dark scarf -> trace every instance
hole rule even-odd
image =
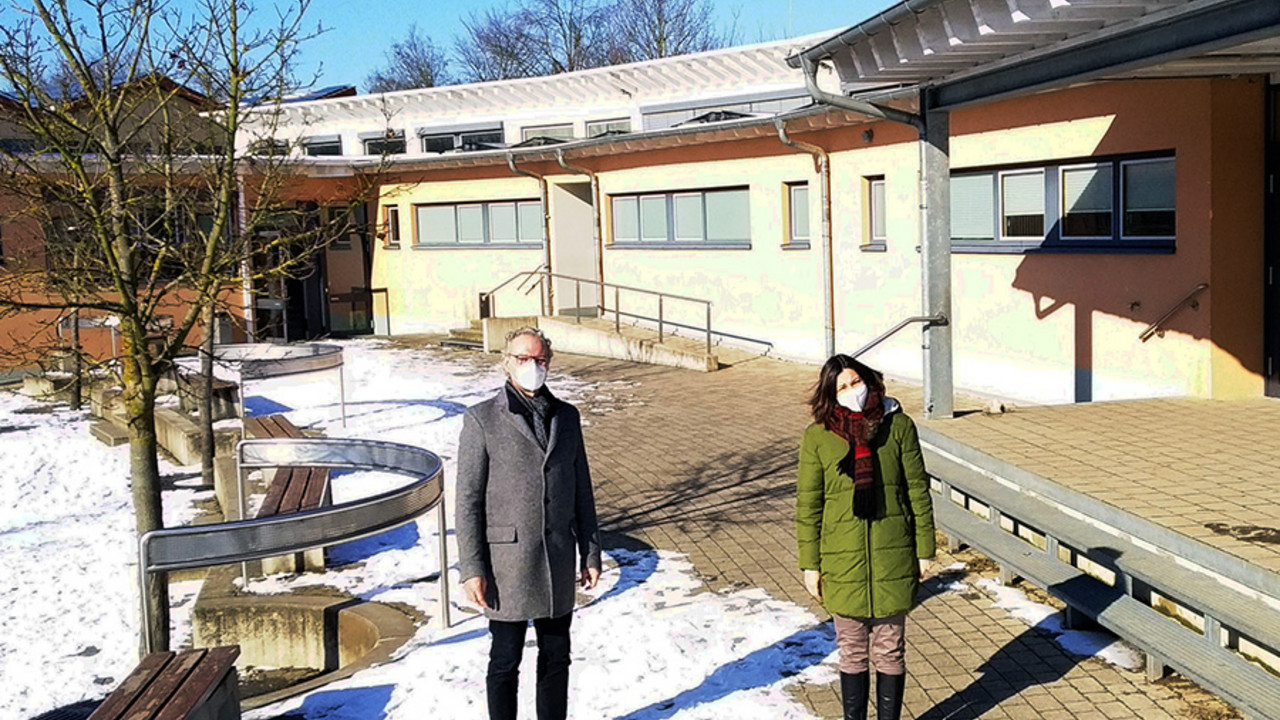
[[[520,391],[509,379],[505,387],[510,409],[523,417],[533,431],[536,440],[541,449],[546,450],[549,442],[549,427],[555,398],[545,386],[541,388],[531,397]]]
[[[862,519],[871,519],[875,517],[876,505],[872,489],[874,478],[874,465],[870,442],[877,432],[884,415],[884,409],[881,393],[869,387],[863,412],[854,412],[838,404],[826,424],[826,429],[845,440],[849,445],[849,451],[838,464],[839,471],[852,479],[854,488],[853,511],[855,516]]]

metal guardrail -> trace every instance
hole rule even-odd
[[[915,323],[923,323],[927,325],[946,325],[950,321],[944,314],[929,316],[915,316],[906,318],[850,355],[856,358],[872,349],[909,325]]]
[[[666,299],[700,304],[705,306],[706,328],[695,328],[705,333],[706,351],[710,355],[712,347],[712,302],[708,300],[641,288],[551,272],[544,264],[533,270],[517,273],[488,292],[480,294],[481,317],[491,317],[496,311],[496,305],[493,299],[494,294],[516,280],[523,278],[520,288],[532,277],[537,277],[537,283],[530,286],[529,291],[539,284],[548,284],[555,279],[575,282],[575,315],[577,322],[581,323],[581,286],[585,284],[599,288],[598,309],[601,315],[612,312],[615,317],[615,331],[620,332],[621,318],[624,314],[634,317],[640,316],[621,311],[621,291],[640,293],[658,297],[657,319],[659,342],[663,342],[666,334],[665,327],[669,322],[665,318],[664,304]],[[609,309],[605,302],[606,288],[612,288],[614,300],[613,309]],[[543,315],[549,315],[544,293],[541,310]]]
[[[442,462],[436,454],[414,446],[382,441],[334,438],[256,439],[241,441],[237,447],[237,470],[239,478],[247,468],[320,467],[333,469],[385,471],[413,478],[408,485],[363,499],[285,515],[223,523],[156,530],[145,534],[139,541],[139,587],[145,587],[148,574],[239,563],[358,540],[400,526],[436,508],[439,537],[441,618],[445,628],[450,625],[448,582],[447,532]],[[146,646],[154,652],[149,634],[150,616],[144,599],[142,610]]]
[[[1209,282],[1199,284],[1175,304],[1158,319],[1141,332],[1139,336],[1140,341],[1144,343],[1157,333],[1162,333],[1162,328],[1165,322],[1184,306],[1191,305],[1193,309],[1198,308],[1198,303],[1195,299],[1198,295],[1209,287]]]
[[[1251,661],[1245,647],[1275,656],[1280,640],[1280,608],[1261,599],[1262,595],[1280,600],[1280,579],[1214,549],[981,453],[924,426],[920,430],[927,466],[935,484],[935,514],[939,529],[954,540],[962,540],[1000,564],[1002,581],[1017,575],[1043,588],[1068,605],[1067,626],[1075,625],[1083,615],[1146,652],[1149,678],[1158,679],[1167,665],[1254,717],[1280,717],[1280,678]]]
[[[241,419],[245,417],[246,380],[259,380],[336,369],[339,383],[339,397],[343,427],[347,427],[347,415],[345,405],[345,389],[343,347],[336,345],[311,343],[284,345],[268,343],[216,344],[214,350],[214,362],[223,367],[233,369],[239,374],[240,380],[239,398]]]

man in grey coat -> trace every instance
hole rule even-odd
[[[538,647],[536,703],[538,720],[562,720],[566,717],[570,658],[569,627],[579,582],[591,589],[598,581],[601,567],[600,544],[592,487],[577,408],[554,397],[543,384],[552,355],[551,343],[538,329],[522,328],[509,334],[502,364],[509,380],[497,396],[469,408],[464,415],[459,447],[456,502],[456,519],[461,577],[468,599],[485,610],[492,639],[486,685],[490,720],[516,720],[518,674],[528,623],[534,624]]]

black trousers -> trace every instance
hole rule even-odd
[[[562,720],[566,718],[570,659],[570,639],[569,634],[572,612],[561,617],[533,620],[538,650],[536,669],[536,711],[538,720]],[[527,620],[513,622],[490,620],[490,629],[492,643],[486,680],[489,715],[490,720],[516,720],[519,670],[528,626]]]

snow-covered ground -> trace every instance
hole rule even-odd
[[[138,623],[134,586],[137,558],[129,493],[127,448],[107,448],[88,437],[86,416],[0,393],[0,528],[0,676],[4,681],[0,718],[23,718],[111,691],[134,665]],[[684,557],[674,552],[606,549],[606,573],[574,616],[572,716],[582,719],[812,718],[785,690],[791,684],[835,679],[832,629],[802,607],[771,598],[761,589],[708,592]],[[254,382],[248,390],[250,412],[287,412],[296,424],[322,429],[331,436],[365,437],[415,444],[439,454],[446,464],[446,497],[451,500],[457,439],[464,408],[492,395],[503,381],[496,367],[430,351],[398,349],[377,341],[344,342],[348,422],[341,425],[335,373]],[[296,717],[350,720],[482,716],[487,638],[483,619],[458,605],[450,630],[428,622],[391,662],[309,694],[249,713],[249,718]],[[434,513],[378,537],[331,550],[329,572],[298,577],[280,576],[252,582],[250,591],[272,593],[319,582],[364,599],[410,605],[435,619],[439,564]],[[195,516],[194,504],[212,492],[192,488],[194,469],[161,465],[170,488],[165,494],[166,524],[180,524]],[[616,389],[609,383],[588,384],[554,371],[548,383],[558,395],[574,402],[610,401]],[[373,473],[354,473],[334,479],[335,502],[380,492],[401,479]],[[1034,624],[1052,623],[1052,611],[1004,588],[991,588],[1001,606]],[[189,609],[200,584],[183,582],[172,589],[174,641],[190,638]],[[1059,637],[1073,651],[1094,655],[1105,643],[1073,632]],[[522,699],[532,711],[532,650],[522,677]],[[455,570],[449,577],[454,603],[463,597]]]

